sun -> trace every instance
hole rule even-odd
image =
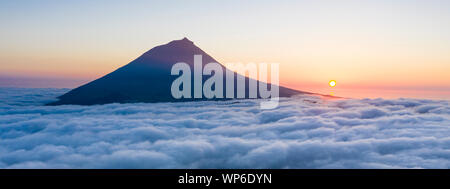
[[[330,82],[329,80],[329,86],[331,87],[335,87],[336,85],[336,81],[335,80],[331,80]]]

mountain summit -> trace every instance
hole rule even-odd
[[[194,59],[194,55],[202,55],[202,60],[203,64],[214,62],[218,63],[217,61],[198,47],[191,41],[186,38],[179,40],[175,40],[163,45],[155,47],[145,53],[128,64],[100,78],[72,90],[62,96],[58,97],[58,101],[47,104],[50,105],[59,105],[68,104],[87,105],[115,103],[152,102],[170,102],[200,100],[206,100],[206,98],[176,99],[171,96],[171,84],[178,76],[171,75],[171,69],[174,64],[179,62],[183,62],[189,65],[193,71]],[[306,93],[279,86],[279,97],[288,97],[295,94]],[[246,87],[248,91],[248,82],[250,79],[246,77]],[[203,81],[207,79],[204,75]],[[221,66],[224,70],[227,68]]]

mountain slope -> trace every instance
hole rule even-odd
[[[89,83],[74,89],[59,97],[58,101],[50,103],[49,105],[57,105],[70,104],[87,105],[113,103],[153,102],[169,102],[199,100],[206,100],[206,98],[200,99],[176,99],[171,96],[171,84],[178,76],[173,76],[170,74],[172,65],[178,62],[183,62],[188,64],[191,68],[192,75],[193,75],[194,55],[202,55],[202,59],[203,65],[212,62],[218,62],[209,55],[199,48],[191,41],[186,38],[173,41],[167,44],[155,47],[145,53],[133,61],[126,65],[100,78]],[[286,97],[305,92],[290,89],[284,87],[280,87],[279,97]],[[248,84],[249,78],[246,76],[246,98],[248,98]],[[203,82],[209,77],[203,76]],[[224,73],[226,68],[222,66]],[[226,91],[224,83],[224,93]],[[235,94],[236,92],[236,83],[235,85]]]

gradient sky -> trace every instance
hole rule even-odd
[[[198,46],[222,63],[236,62],[245,63],[280,63],[280,77],[281,83],[294,88],[325,93],[350,94],[355,97],[422,97],[439,98],[450,96],[450,1],[425,0],[421,1],[408,0],[340,1],[236,1],[106,1],[93,0],[66,1],[52,0],[30,1],[1,0],[0,5],[0,86],[35,87],[73,87],[99,77],[131,61],[152,47],[166,43],[172,40],[187,37]],[[339,84],[332,89],[326,85],[332,78]],[[391,92],[390,91],[416,91],[411,94]]]

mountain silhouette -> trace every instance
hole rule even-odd
[[[176,99],[171,96],[171,84],[178,76],[171,75],[171,69],[173,64],[180,62],[187,63],[193,71],[194,59],[194,55],[202,55],[202,59],[203,65],[212,62],[219,63],[213,58],[198,47],[191,41],[186,38],[172,41],[167,44],[155,47],[145,53],[133,61],[126,65],[100,78],[72,90],[62,96],[58,97],[58,101],[47,104],[50,105],[62,105],[66,104],[87,105],[114,103],[154,102],[171,102],[201,100],[211,100],[204,98],[186,98]],[[279,97],[288,97],[293,95],[302,93],[311,94],[311,93],[299,91],[279,86]],[[246,98],[248,98],[248,83],[251,79],[246,76]],[[207,79],[212,76],[203,76],[203,82]],[[236,92],[236,75],[234,79],[235,94]],[[221,65],[225,73],[225,67]],[[226,89],[224,82],[224,94]],[[211,99],[214,100],[224,100],[222,99]],[[224,77],[223,81],[226,81]]]

